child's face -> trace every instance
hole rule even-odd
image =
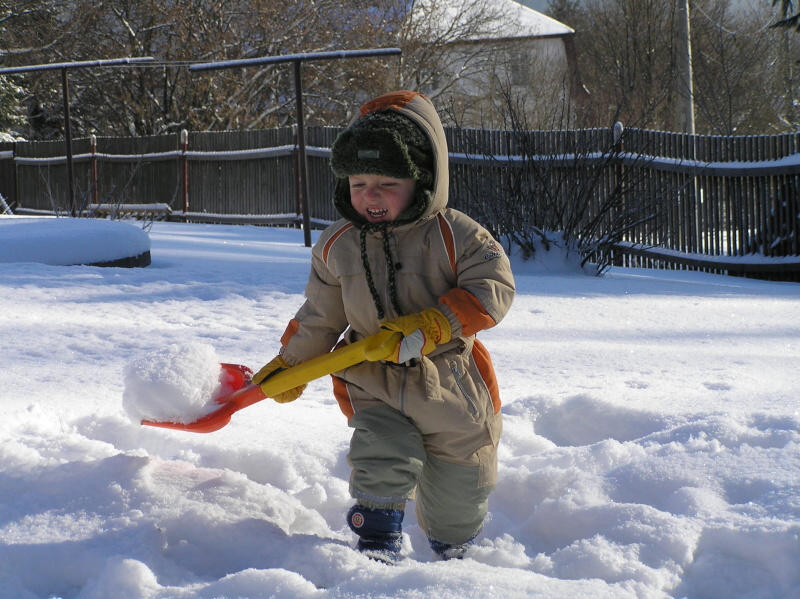
[[[354,209],[369,222],[373,223],[394,221],[412,202],[414,195],[415,181],[411,179],[403,179],[371,174],[359,174],[348,177],[349,183],[351,203]]]

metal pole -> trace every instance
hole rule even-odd
[[[67,68],[62,68],[62,84],[65,126],[65,138],[67,166],[68,192],[70,211],[72,217],[77,217],[77,208],[75,198],[73,171],[72,137],[71,132],[69,100],[69,92],[67,72]]]
[[[301,202],[303,217],[304,240],[306,248],[311,246],[309,195],[309,188],[307,172],[307,163],[305,137],[304,116],[302,93],[301,70],[301,61],[297,59],[294,63],[294,73],[295,81],[299,155],[298,160],[299,165]]]
[[[690,156],[682,156],[694,161],[697,157],[696,150],[694,103],[690,24],[690,11],[689,0],[678,0],[677,30],[678,44],[677,52],[678,82],[678,101],[677,120],[678,130],[689,135],[687,150]],[[701,198],[701,191],[697,177],[692,177],[685,189],[685,193],[681,193],[683,214],[693,223],[700,208]],[[698,238],[695,226],[684,223],[682,226],[683,230],[680,235],[683,250],[691,252],[701,251],[699,245],[703,242]]]
[[[695,134],[695,128],[692,63],[691,52],[690,17],[689,0],[678,0],[678,47],[677,51],[679,96],[678,121],[678,130],[686,133]]]

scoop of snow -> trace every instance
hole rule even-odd
[[[202,343],[171,344],[162,349],[137,356],[126,365],[124,372],[123,410],[137,424],[144,420],[189,423],[210,412],[218,406],[214,401],[222,392],[220,379],[224,376],[214,348]]]

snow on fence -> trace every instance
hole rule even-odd
[[[567,131],[518,132],[446,129],[451,151],[451,205],[467,212],[486,214],[474,204],[485,200],[484,189],[504,194],[512,173],[527,168],[556,185],[556,176],[593,181],[590,193],[598,204],[623,181],[629,186],[635,171],[635,194],[659,193],[665,199],[658,226],[631,230],[618,251],[648,265],[687,264],[695,260],[700,267],[711,268],[728,258],[756,253],[767,257],[800,255],[800,134],[731,137],[691,135],[634,129]],[[83,209],[93,205],[163,204],[172,212],[165,217],[220,222],[296,225],[301,222],[298,200],[296,135],[293,127],[259,131],[195,132],[184,136],[167,135],[136,138],[78,139],[73,142],[76,185]],[[64,210],[67,194],[63,141],[0,144],[0,191],[13,206],[37,210]],[[306,135],[311,217],[313,224],[320,227],[338,218],[330,200],[333,181],[328,166],[329,149],[340,128],[308,127]],[[657,246],[670,252],[647,252]],[[704,261],[694,256],[717,256]]]

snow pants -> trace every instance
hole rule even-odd
[[[352,468],[350,483],[351,495],[365,507],[384,509],[404,509],[406,502],[415,498],[417,519],[429,539],[448,544],[463,544],[479,533],[488,510],[488,498],[496,482],[497,456],[497,440],[500,428],[500,414],[491,414],[491,427],[484,422],[472,422],[473,426],[460,426],[454,433],[446,431],[424,434],[411,418],[383,402],[366,398],[359,400],[351,397],[355,411],[348,423],[353,429],[348,460]]]

